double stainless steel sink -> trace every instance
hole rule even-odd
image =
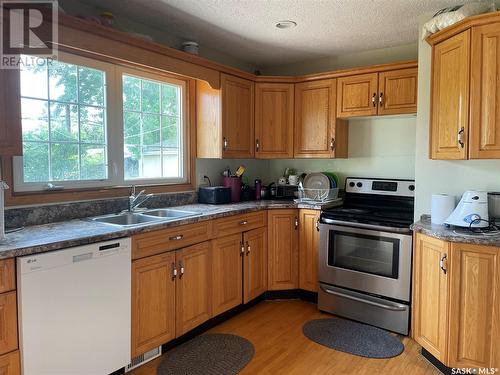
[[[197,212],[174,209],[153,209],[142,212],[123,212],[118,214],[114,214],[90,218],[91,222],[92,221],[124,227],[129,227],[155,223],[156,222],[165,222],[188,217],[197,216],[201,214]]]

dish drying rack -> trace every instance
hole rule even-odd
[[[340,200],[340,198],[338,198],[339,190],[338,188],[328,189],[321,189],[305,188],[299,185],[298,190],[298,199],[295,200],[296,203],[305,203],[324,204],[336,202]]]

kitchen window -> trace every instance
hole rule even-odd
[[[120,67],[115,65],[77,56],[61,53],[58,61],[38,59],[36,65],[23,66],[20,73],[20,80],[23,157],[14,157],[14,187],[16,191],[37,191],[55,189],[87,188],[136,184],[174,184],[187,182],[187,157],[185,115],[186,86],[184,81],[158,74]]]

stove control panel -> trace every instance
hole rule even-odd
[[[415,180],[397,180],[383,179],[351,178],[346,179],[345,189],[347,193],[371,194],[384,195],[404,196],[409,197],[414,197],[415,185]]]

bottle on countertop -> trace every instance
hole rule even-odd
[[[257,200],[261,200],[261,193],[262,181],[260,179],[256,179],[255,182],[255,199]]]

